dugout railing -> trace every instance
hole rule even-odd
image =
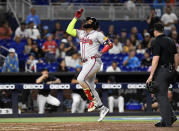
[[[58,99],[61,101],[63,101],[63,94],[62,96],[63,90],[72,89],[70,90],[78,89],[82,89],[80,85],[78,84],[68,84],[64,83],[60,84],[52,84],[48,85],[38,84],[25,84],[20,83],[12,84],[7,84],[3,83],[5,84],[0,84],[0,90],[12,90],[12,106],[13,114],[16,115],[18,114],[18,90],[30,90],[39,89],[37,90],[46,89],[53,89],[58,90]],[[94,86],[98,89],[101,89],[102,91],[102,98],[103,104],[107,106],[108,105],[107,101],[108,97],[108,89],[132,89],[130,90],[135,89],[141,90],[139,89],[146,89],[145,84],[146,83],[117,83],[111,84],[103,83],[99,83]],[[152,111],[151,106],[152,101],[151,100],[151,95],[145,90],[147,107],[147,111]],[[177,83],[173,85],[170,85],[170,88],[179,88],[179,83]]]
[[[13,114],[18,114],[18,90],[31,89],[47,89],[49,88],[54,89],[58,89],[58,98],[59,100],[63,100],[62,94],[63,90],[70,89],[75,89],[75,88],[79,89],[79,85],[69,84],[71,80],[75,74],[74,72],[60,73],[50,73],[50,75],[54,75],[58,78],[60,78],[63,84],[55,85],[40,85],[34,84],[36,79],[42,74],[40,73],[26,73],[23,72],[19,73],[0,73],[0,89],[11,89],[12,91],[12,102]],[[107,90],[110,88],[106,89],[105,87],[105,83],[107,83],[107,78],[108,80],[109,76],[114,76],[116,79],[116,83],[118,84],[113,84],[107,87],[111,87],[111,89],[136,89],[140,90],[141,89],[145,91],[146,99],[148,105],[147,107],[147,111],[151,112],[151,98],[150,94],[146,91],[145,84],[145,82],[150,74],[147,72],[128,72],[110,73],[100,72],[98,73],[97,74],[97,78],[99,82],[100,83],[95,86],[99,89],[102,89],[102,100],[106,106],[107,104],[107,99],[108,95]],[[172,88],[179,88],[179,84],[178,83]],[[177,77],[177,82],[179,82],[178,79]]]

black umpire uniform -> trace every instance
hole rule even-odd
[[[152,55],[155,56],[159,56],[158,64],[154,73],[153,78],[153,82],[154,80],[157,87],[157,91],[155,93],[157,100],[159,104],[159,107],[162,119],[159,123],[155,124],[156,127],[168,127],[170,126],[177,120],[174,112],[170,104],[167,93],[168,93],[168,91],[169,85],[173,83],[177,75],[177,73],[175,69],[175,60],[174,58],[177,53],[176,45],[172,39],[166,36],[162,33],[164,29],[163,25],[160,23],[158,23],[154,25],[154,30],[161,32],[161,34],[157,36],[156,37],[152,42],[151,49],[152,47]]]

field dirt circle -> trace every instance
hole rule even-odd
[[[41,123],[0,123],[0,131],[179,131],[179,122],[175,123],[173,126],[173,127],[158,128],[154,127],[155,122],[100,122],[102,123],[96,122],[64,122],[52,123],[54,122],[48,123],[45,122]]]

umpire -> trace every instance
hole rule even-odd
[[[169,85],[173,83],[175,81],[172,81],[176,78],[177,74],[176,70],[178,65],[178,60],[179,58],[177,52],[176,46],[173,40],[170,38],[164,35],[163,30],[164,32],[164,26],[160,23],[156,23],[154,26],[154,34],[155,38],[152,42],[152,46],[151,44],[153,58],[152,61],[152,66],[151,70],[150,75],[146,83],[149,83],[153,81],[155,82],[155,86],[157,89],[157,91],[155,93],[157,100],[159,104],[159,108],[161,115],[162,118],[160,122],[155,124],[156,127],[170,127],[177,119],[175,114],[170,104],[167,94]]]

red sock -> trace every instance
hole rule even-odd
[[[94,97],[89,89],[84,89],[84,93],[85,93],[88,99],[88,100],[92,101]]]

